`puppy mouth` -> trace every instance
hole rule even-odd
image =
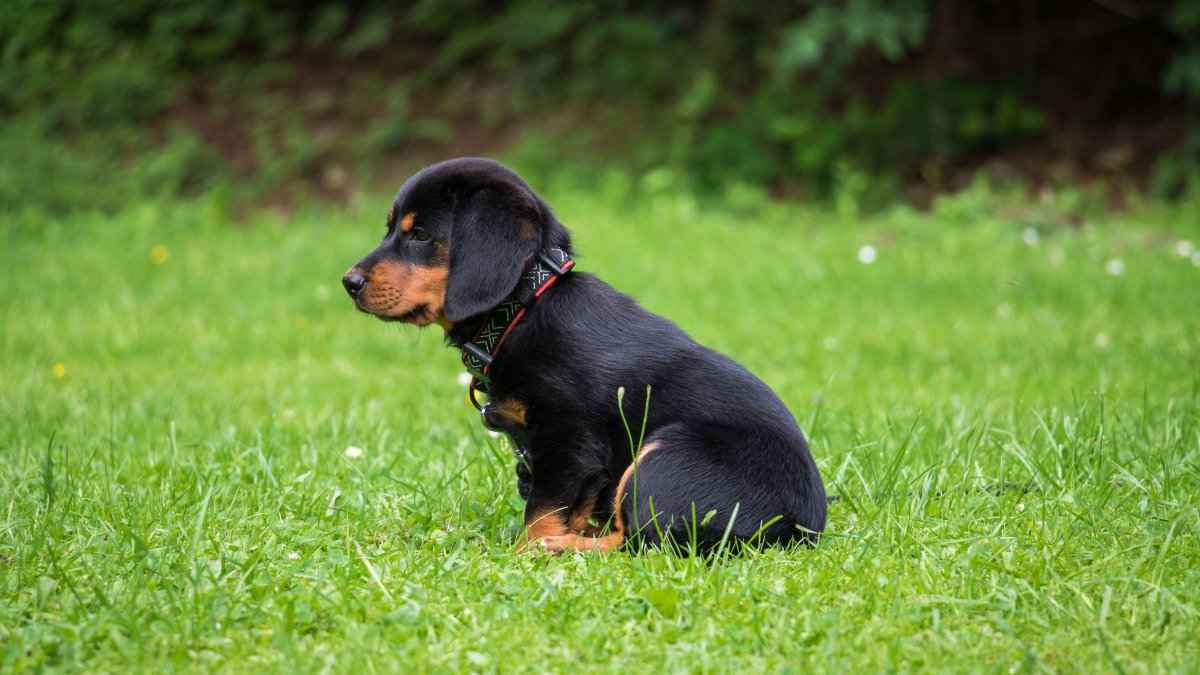
[[[422,326],[433,322],[429,304],[425,303],[417,304],[408,310],[398,314],[393,312],[395,305],[375,306],[362,297],[354,297],[354,305],[358,311],[373,316],[382,321],[404,323]]]
[[[421,304],[408,311],[398,315],[386,315],[364,310],[373,315],[382,321],[391,322],[409,323],[419,325],[425,323],[429,323],[427,315],[429,306]]]

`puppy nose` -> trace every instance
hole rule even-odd
[[[348,293],[352,298],[356,298],[366,284],[366,278],[356,269],[352,269],[343,276],[342,281],[344,287]]]

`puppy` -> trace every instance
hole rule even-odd
[[[343,275],[343,285],[359,309],[386,321],[440,325],[473,377],[469,393],[486,392],[487,405],[479,405],[485,426],[508,433],[521,459],[518,469],[525,506],[523,545],[551,550],[611,551],[628,543],[688,545],[705,552],[725,543],[814,543],[826,522],[826,499],[822,479],[794,417],[770,387],[729,358],[697,343],[670,321],[651,313],[591,274],[575,271],[569,232],[520,176],[488,158],[459,158],[429,166],[405,181],[393,203],[382,243]]]

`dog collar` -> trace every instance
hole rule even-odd
[[[489,373],[496,354],[509,334],[525,315],[527,310],[560,278],[573,268],[574,262],[566,251],[558,248],[551,248],[538,253],[524,271],[516,288],[502,303],[492,310],[486,320],[473,336],[461,345],[462,362],[472,378],[468,388],[468,398],[476,408],[482,410],[481,406],[474,396],[476,391],[487,393],[490,380]]]

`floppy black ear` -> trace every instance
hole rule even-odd
[[[532,210],[528,196],[504,189],[488,188],[475,193],[457,215],[451,234],[449,273],[444,312],[449,321],[458,321],[494,308],[515,288],[527,262],[536,253],[539,243],[536,212]]]

